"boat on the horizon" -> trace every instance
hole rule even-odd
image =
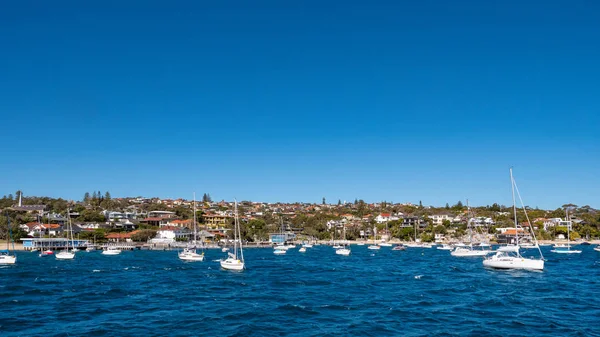
[[[472,216],[470,206],[467,198],[467,218],[470,220],[467,220],[467,224],[469,235],[469,244],[465,246],[461,246],[457,247],[452,251],[451,250],[451,255],[455,257],[479,257],[488,255],[492,251],[484,249],[483,250],[484,246],[478,245],[483,249],[475,249],[473,243],[472,225],[471,216]]]
[[[560,246],[554,245],[555,249],[551,250],[551,252],[561,254],[579,254],[583,251],[579,250],[571,249],[570,236],[570,234],[572,223],[569,218],[568,207],[565,211],[566,215],[565,219],[567,223],[567,243],[564,245]]]

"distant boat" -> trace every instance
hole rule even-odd
[[[544,269],[544,262],[543,255],[539,247],[538,248],[541,259],[536,259],[526,258],[521,255],[519,250],[518,231],[517,212],[515,195],[516,183],[513,177],[511,167],[510,172],[511,185],[513,204],[513,208],[515,228],[515,246],[506,246],[498,248],[495,255],[485,258],[482,266],[497,269],[505,269],[538,270],[540,271]],[[524,204],[523,210],[527,218],[527,215]],[[520,198],[520,194],[517,189]]]
[[[385,242],[381,242],[380,241],[379,246],[384,247],[391,247],[394,245],[390,243],[383,241]]]
[[[15,264],[17,259],[16,255],[13,250],[11,254],[9,243],[12,242],[12,233],[10,223],[10,219],[8,213],[6,214],[7,218],[7,224],[9,236],[6,242],[7,244],[6,250],[0,250],[0,264]],[[14,251],[14,246],[13,249]]]
[[[67,211],[68,225],[68,229],[66,246],[66,250],[60,252],[55,255],[55,258],[59,260],[70,260],[74,259],[75,255],[74,249],[73,234],[73,233],[70,216],[70,208],[68,208]],[[72,251],[69,251],[69,234],[71,238],[71,247]]]
[[[286,241],[286,236],[284,232],[284,228],[283,219],[281,216],[280,221],[280,236],[283,241],[275,246],[274,245],[274,249],[273,253],[276,255],[281,255],[286,254],[286,251],[292,248],[295,248],[295,245],[287,244]]]
[[[567,244],[562,246],[554,245],[555,249],[554,249],[550,251],[554,253],[565,254],[579,254],[583,251],[571,249],[570,238],[570,232],[571,224],[572,224],[569,218],[568,209],[566,209],[567,232]]]
[[[401,251],[406,250],[406,246],[405,248],[404,246],[400,244],[401,245],[397,245],[391,250],[397,251]]]
[[[436,249],[441,250],[453,250],[453,247],[447,244],[442,244],[441,246],[437,246]]]
[[[599,245],[595,247],[594,250],[600,252],[600,245]]]
[[[231,270],[240,271],[245,269],[245,262],[244,260],[242,244],[240,228],[237,206],[237,200],[235,200],[234,213],[234,240],[233,253],[228,251],[228,256],[225,260],[221,260],[220,264],[223,269]],[[238,250],[238,240],[239,242],[239,253]]]
[[[49,256],[54,255],[54,252],[51,250],[46,250],[39,253],[40,258],[41,257],[45,257]]]
[[[194,247],[187,247],[182,251],[178,255],[179,259],[186,261],[195,261],[202,262],[204,259],[204,253],[199,254],[196,249],[195,245],[197,242],[197,234],[196,211],[196,205],[195,192],[193,195],[193,216],[194,236]]]
[[[373,245],[370,245],[369,244],[368,249],[373,250],[380,250],[381,246],[377,244],[377,230],[375,226],[374,229],[374,234],[373,241]]]
[[[342,248],[336,250],[336,254],[338,255],[349,256],[351,253],[351,251],[348,245],[345,243]],[[345,226],[344,224],[343,231],[343,242],[346,242],[346,235],[345,237],[346,231]]]
[[[107,247],[106,249],[102,251],[102,254],[105,255],[119,255],[121,252],[121,250],[115,247]]]
[[[299,252],[303,253],[307,251],[306,247],[301,247],[299,250]]]
[[[469,220],[467,224],[469,235],[469,246],[457,247],[451,252],[451,256],[460,257],[472,257],[485,256],[487,255],[492,251],[483,249],[479,250],[480,249],[474,249],[472,239],[473,235],[472,234],[472,228],[471,221]],[[469,202],[467,199],[467,214],[469,219],[470,219],[471,214],[471,210],[469,206]]]

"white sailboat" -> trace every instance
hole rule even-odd
[[[441,246],[437,246],[436,249],[441,250],[446,250],[450,251],[454,249],[453,248],[451,245],[447,244],[442,244]]]
[[[228,252],[228,256],[225,260],[221,260],[220,264],[223,269],[231,270],[240,271],[245,269],[245,264],[244,260],[242,244],[240,228],[238,215],[237,204],[237,200],[235,200],[234,213],[234,240],[233,253]],[[239,253],[238,250],[238,243],[239,245]]]
[[[492,251],[483,249],[474,249],[472,239],[472,228],[470,218],[470,209],[468,199],[467,202],[467,206],[468,212],[467,210],[468,225],[467,223],[469,234],[469,246],[457,247],[451,252],[451,256],[460,257],[473,257],[484,256],[488,255]]]
[[[74,259],[75,255],[74,251],[69,251],[69,233],[71,237],[71,249],[74,249],[73,237],[73,233],[71,221],[70,216],[70,209],[67,209],[68,229],[66,250],[60,252],[55,255],[56,259],[61,260],[69,260]]]
[[[178,255],[179,259],[186,261],[196,261],[200,262],[204,260],[204,253],[199,254],[196,249],[197,239],[197,234],[196,211],[196,205],[195,192],[193,195],[193,216],[194,236],[193,247],[187,247],[182,251]]]
[[[583,251],[579,250],[571,249],[570,238],[570,231],[572,224],[572,223],[569,218],[568,209],[566,209],[567,232],[567,244],[565,245],[560,246],[556,245],[553,247],[556,248],[550,251],[554,253],[565,254],[579,254]]]
[[[41,239],[43,238],[44,225],[42,223],[42,219],[39,215],[38,218],[39,227],[40,239],[40,249],[39,247],[40,253],[37,255],[40,257],[47,257],[52,255],[55,253],[50,249],[48,249],[44,250],[43,243]]]
[[[413,242],[405,243],[404,246],[410,248],[431,248],[434,246],[433,245],[425,243],[418,241],[417,240],[417,231],[418,221],[415,221],[414,232],[414,240]]]
[[[93,245],[89,245],[88,243],[88,246],[86,248],[86,252],[91,252],[96,250],[96,245],[95,234],[94,236],[94,240]]]
[[[377,244],[376,237],[377,239],[377,229],[378,228],[374,227],[374,234],[373,241],[373,245],[369,245],[367,248],[371,250],[380,250],[381,247]]]
[[[487,267],[497,269],[510,269],[533,270],[542,271],[544,268],[544,261],[542,253],[538,245],[538,250],[540,255],[540,259],[534,259],[521,256],[519,249],[518,228],[515,193],[516,190],[520,200],[528,222],[530,223],[525,207],[512,174],[512,167],[510,171],[514,218],[515,226],[515,245],[501,247],[497,250],[495,255],[486,258],[483,262],[484,267]],[[537,245],[537,240],[535,237],[535,233],[532,233],[535,242]]]
[[[10,251],[9,245],[12,240],[12,233],[10,223],[10,219],[8,213],[6,215],[7,217],[8,237],[6,242],[7,244],[6,250],[0,250],[0,265],[9,264],[15,264],[17,259],[16,255],[14,252],[14,246],[13,249],[12,255]]]
[[[287,253],[287,251],[290,247],[286,244],[286,239],[285,241],[286,236],[284,232],[284,227],[282,217],[280,217],[280,237],[282,241],[282,242],[276,245],[273,252],[276,255],[283,255]]]
[[[346,242],[346,235],[345,237],[346,231],[345,225],[344,223],[343,232],[343,240],[344,244],[343,244],[342,248],[336,250],[336,254],[339,255],[348,256],[352,253],[351,252],[349,245]]]

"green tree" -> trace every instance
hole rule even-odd
[[[144,229],[138,231],[133,234],[132,233],[131,239],[136,242],[146,242],[151,239],[155,237],[157,232],[156,230],[148,229]]]
[[[104,200],[108,201],[111,200],[111,196],[110,192],[106,191],[108,192],[105,193]]]
[[[83,203],[85,204],[89,204],[90,200],[90,196],[89,192],[85,192],[83,199]]]
[[[90,210],[84,209],[86,210],[81,211],[78,220],[85,222],[103,222],[106,220],[104,215],[98,211]]]

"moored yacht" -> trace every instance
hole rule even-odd
[[[516,269],[542,271],[544,268],[544,259],[541,250],[538,245],[538,251],[540,255],[540,259],[535,259],[523,257],[520,253],[519,249],[519,236],[517,214],[515,194],[515,189],[519,196],[527,221],[530,223],[526,210],[512,174],[512,167],[510,173],[511,184],[513,204],[513,212],[515,228],[515,246],[506,246],[498,248],[495,255],[490,256],[483,261],[483,266],[495,269]],[[537,241],[535,238],[535,233],[532,232],[534,241],[537,245]]]

